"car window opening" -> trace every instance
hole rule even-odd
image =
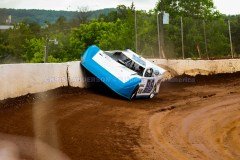
[[[107,53],[109,56],[117,62],[136,72],[138,75],[143,76],[145,68],[144,68],[133,61],[126,56],[121,52],[116,52],[112,53]]]

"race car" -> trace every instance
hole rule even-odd
[[[113,51],[103,51],[99,48],[94,45],[87,49],[83,55],[81,62],[82,66],[91,73],[95,76],[112,90],[119,95],[128,99],[141,98],[153,98],[159,91],[160,85],[163,78],[163,74],[167,71],[162,68],[154,64],[130,50],[128,49],[124,51],[117,50]]]

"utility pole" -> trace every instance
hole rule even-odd
[[[203,25],[204,33],[205,47],[205,51],[207,55],[208,60],[209,59],[208,50],[207,38],[206,33],[206,24],[204,19],[203,21]]]
[[[158,37],[158,43],[159,53],[159,57],[162,58],[161,50],[161,46],[160,33],[159,20],[159,13],[161,12],[157,12],[157,23]]]
[[[47,46],[44,46],[44,63],[47,63],[48,60],[46,59],[48,58],[47,51]]]
[[[163,22],[164,10],[165,10],[164,7],[164,1],[162,0],[160,1],[159,12],[157,14],[157,18],[158,24],[157,22],[158,28],[158,35],[159,33],[158,39],[160,51],[159,50],[160,54],[159,52],[160,55],[160,58],[166,58],[164,51],[164,26]],[[160,20],[159,19],[159,14],[161,15]]]
[[[162,11],[160,15],[161,15],[160,24],[160,33],[161,37],[160,35],[161,43],[161,51],[162,55],[161,53],[162,57],[163,58],[165,59],[166,58],[165,53],[165,48],[164,44],[165,46],[164,35],[164,28],[163,19],[164,11]]]
[[[54,40],[48,39],[48,36],[46,39],[46,43],[44,47],[44,63],[48,63],[48,44],[49,42],[53,42],[55,44],[53,45],[58,45],[58,43],[59,43],[57,39],[52,39]]]
[[[137,43],[138,39],[138,37],[137,33],[138,35],[137,30],[137,13],[135,8],[135,45],[136,53],[138,53],[138,41]]]
[[[184,46],[184,36],[183,23],[183,19],[181,16],[181,30],[182,44],[182,55],[183,59],[185,59],[185,55]]]
[[[48,61],[48,40],[49,42],[48,38],[47,36],[46,41],[44,48],[44,63],[47,63]]]
[[[231,28],[231,24],[229,19],[228,21],[229,31],[229,35],[230,45],[232,58],[234,58],[233,47],[232,41]]]

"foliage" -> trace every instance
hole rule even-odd
[[[43,39],[31,38],[33,39],[27,40],[26,39],[25,53],[26,54],[22,57],[28,62],[38,63],[43,62],[44,52],[44,48],[43,50],[44,43],[45,43]]]
[[[234,48],[235,54],[240,54],[240,35],[239,37],[240,33],[240,15],[234,15],[236,16],[225,17],[225,19],[231,18],[230,19],[231,23],[232,35],[232,39]]]
[[[70,40],[71,46],[74,51],[79,53],[83,53],[84,50],[88,47],[93,44],[98,45],[101,49],[105,50],[120,49],[124,50],[128,48],[129,49],[133,49],[134,51],[134,15],[133,8],[129,8],[125,6],[121,5],[117,7],[117,10],[110,13],[111,17],[110,18],[115,20],[112,22],[108,22],[111,21],[108,16],[105,16],[101,15],[98,20],[92,21],[91,23],[83,24],[78,28],[73,30]]]
[[[156,10],[162,12],[164,11],[171,14],[171,16],[175,17],[178,16],[188,17],[206,19],[212,18],[218,16],[219,16],[219,12],[215,9],[214,5],[213,0],[170,0],[159,0],[156,7]]]
[[[109,22],[95,21],[89,24],[86,24],[82,25],[77,29],[76,29],[72,32],[71,41],[72,48],[76,50],[77,52],[81,53],[88,47],[93,44],[94,44],[98,45],[101,49],[105,50],[120,49],[132,48],[133,46],[132,41],[133,43],[133,37],[134,35],[128,29],[128,28],[125,23],[124,24],[121,20],[117,20],[114,24],[114,22]]]
[[[164,26],[165,40],[164,48],[170,58],[175,57],[182,57],[181,36],[181,30],[180,17],[182,17],[184,26],[183,30],[184,32],[184,39],[185,47],[184,45],[185,53],[186,57],[207,57],[208,55],[213,56],[226,56],[230,53],[229,50],[229,38],[227,33],[228,29],[227,23],[224,19],[224,16],[219,13],[215,8],[212,0],[198,0],[194,1],[186,0],[159,0],[156,6],[155,10],[157,11],[170,13],[171,18],[171,22],[168,26]],[[205,44],[204,30],[203,21],[207,22],[206,23],[206,29],[207,47]],[[174,48],[174,50],[167,50],[170,48]],[[163,28],[163,24],[161,27]]]
[[[0,15],[8,15],[10,11],[14,14],[19,13],[19,19],[15,19],[14,28],[4,31],[0,31],[0,63],[18,63],[22,62],[33,63],[42,63],[45,52],[44,48],[47,46],[48,56],[48,62],[62,62],[78,60],[88,46],[92,45],[96,45],[105,50],[120,50],[131,49],[146,57],[159,57],[157,18],[156,11],[166,11],[170,13],[170,24],[160,26],[161,30],[161,43],[164,43],[164,51],[167,58],[182,58],[181,28],[180,17],[183,16],[184,46],[186,58],[205,58],[209,55],[211,57],[224,57],[229,56],[230,52],[228,25],[227,20],[231,20],[232,30],[233,49],[236,55],[240,53],[240,16],[230,16],[220,15],[214,8],[211,0],[199,0],[195,1],[185,0],[160,0],[155,9],[148,12],[140,10],[136,11],[137,26],[135,31],[135,8],[133,3],[130,7],[120,5],[115,9],[105,9],[102,13],[98,12],[87,13],[83,10],[79,10],[79,19],[77,20],[77,12],[52,11],[30,10],[16,10],[0,9]],[[207,46],[205,44],[203,20],[205,23]],[[137,32],[137,45],[135,41],[135,32]],[[69,17],[75,17],[75,20],[69,20]],[[88,18],[90,15],[96,19]],[[58,43],[54,44],[56,38]]]
[[[5,22],[5,21],[9,15],[12,15],[12,19],[13,23],[18,23],[23,21],[34,22],[39,23],[37,24],[43,25],[46,21],[52,24],[55,23],[58,18],[62,16],[66,17],[67,21],[69,21],[69,22],[78,17],[78,15],[79,11],[64,11],[44,10],[39,10],[33,9],[29,10],[23,9],[10,9],[0,8],[0,24]],[[91,19],[95,19],[96,18],[101,14],[106,15],[110,12],[116,9],[113,8],[105,8],[107,9],[103,9],[94,11],[90,11],[87,13],[91,15]]]

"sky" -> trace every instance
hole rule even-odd
[[[132,2],[133,1],[138,9],[148,10],[154,8],[157,1],[157,0],[0,0],[0,8],[8,8],[29,9],[37,9],[58,10],[69,10],[73,11],[77,10],[78,7],[87,7],[91,10],[94,10],[106,8],[114,8],[119,4],[123,4],[129,7]],[[229,15],[230,14],[240,14],[240,0],[213,0],[217,9],[222,13]]]

